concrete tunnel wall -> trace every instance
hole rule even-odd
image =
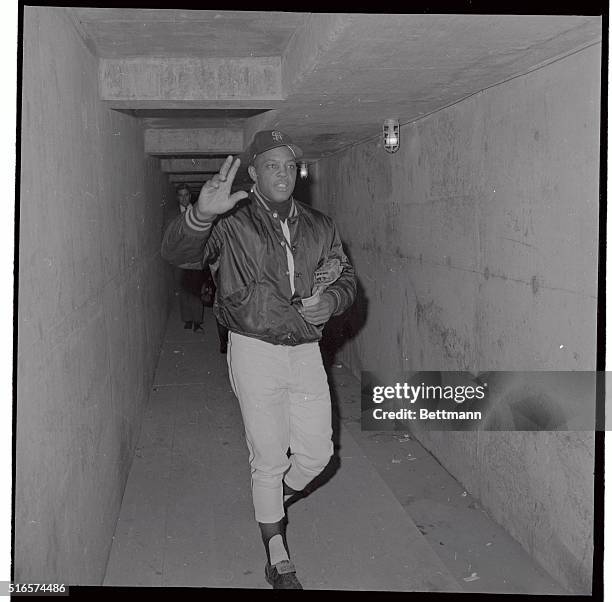
[[[360,302],[346,315],[342,329],[349,339],[338,355],[358,377],[360,370],[373,370],[383,382],[403,370],[591,370],[595,369],[599,166],[600,45],[474,95],[455,105],[401,127],[401,147],[395,155],[386,154],[379,140],[368,141],[318,163],[312,188],[313,204],[335,218],[361,282]],[[594,433],[574,432],[435,432],[417,434],[425,446],[553,576],[571,591],[590,592],[592,564]],[[560,404],[575,404],[583,401],[565,397]]]
[[[24,7],[21,191],[20,207],[15,530],[15,581],[101,584],[123,493],[168,316],[172,274],[159,254],[165,203],[171,193],[157,159],[144,156],[143,128],[135,118],[110,110],[98,99],[97,62],[60,9]]]

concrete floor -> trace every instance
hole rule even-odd
[[[360,428],[360,384],[346,369],[335,365],[330,374],[334,403],[337,457],[322,477],[324,484],[288,508],[288,540],[300,580],[306,589],[477,592],[559,594],[567,593],[506,534],[419,443],[403,433],[362,432]],[[184,330],[176,310],[172,313],[116,527],[104,585],[269,588],[263,576],[265,556],[252,509],[248,461],[239,408],[228,381],[225,356],[219,354],[217,334],[211,310],[206,308],[204,334]]]

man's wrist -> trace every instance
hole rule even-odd
[[[212,225],[214,221],[214,217],[211,219],[201,219],[198,215],[196,211],[196,205],[190,205],[187,209],[183,215],[186,223],[188,227],[192,230],[199,232],[205,232],[211,229]]]
[[[204,222],[212,222],[217,216],[217,214],[205,212],[200,211],[197,203],[194,203],[192,210],[195,218],[199,221]]]

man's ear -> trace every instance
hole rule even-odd
[[[252,180],[255,182],[257,181],[257,176],[256,171],[253,165],[249,165],[248,168],[248,173]]]

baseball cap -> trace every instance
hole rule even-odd
[[[268,150],[282,146],[287,146],[292,152],[296,160],[304,156],[301,148],[294,144],[290,136],[278,130],[264,130],[256,133],[250,146],[247,151],[248,164],[252,163],[256,156]]]

